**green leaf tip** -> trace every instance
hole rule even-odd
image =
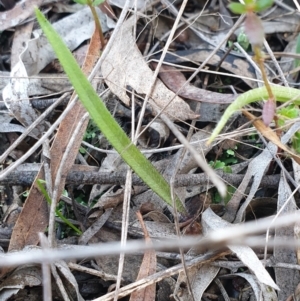
[[[173,202],[171,196],[171,192],[169,184],[150,162],[131,141],[126,134],[112,116],[101,99],[97,94],[81,70],[73,56],[60,37],[52,27],[41,12],[37,9],[35,9],[37,19],[42,29],[53,49],[63,68],[74,88],[80,100],[90,115],[101,131],[123,159],[142,180],[158,195],[167,203],[172,206]],[[178,211],[184,213],[185,209],[180,200],[176,197],[176,207]]]

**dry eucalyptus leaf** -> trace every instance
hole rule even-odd
[[[157,148],[165,143],[165,142],[168,138],[170,134],[170,131],[166,124],[161,120],[159,119],[154,120],[149,126],[143,126],[142,128],[142,132],[139,136],[138,141],[140,145],[144,148]]]
[[[15,66],[18,62],[20,53],[22,53],[24,46],[31,36],[32,30],[34,23],[33,21],[32,21],[20,26],[17,27],[14,34],[12,47],[11,52],[11,67]]]
[[[228,104],[232,103],[234,96],[230,97],[223,96],[219,93],[208,91],[197,87],[190,83],[186,84],[186,79],[182,72],[174,67],[167,65],[162,65],[160,69],[159,74],[160,78],[167,87],[175,93],[179,90],[178,95],[185,98],[201,102]],[[153,62],[151,64],[155,69],[158,63]]]
[[[208,264],[200,266],[198,265],[189,268],[187,272],[189,280],[191,284],[192,293],[193,293],[194,300],[201,300],[204,292],[214,279],[218,273],[220,269],[219,267],[215,267]],[[174,293],[180,301],[188,301],[192,300],[187,288],[182,288],[186,282],[186,277],[185,272],[180,272],[176,285]]]
[[[68,48],[72,51],[78,47],[84,41],[91,38],[94,31],[94,20],[89,8],[87,7],[75,13],[70,15],[54,23],[53,27],[65,42]],[[39,29],[32,32],[36,38],[29,41],[28,46],[22,57],[22,61],[23,61],[29,76],[37,74],[41,70],[48,64],[53,61],[56,57],[52,48],[48,42],[44,34],[41,34],[41,30]],[[101,26],[107,28],[104,21],[106,18],[101,11],[96,6],[96,11],[101,22]],[[77,27],[79,19],[81,25]]]
[[[10,76],[10,80],[3,90],[3,99],[7,107],[13,114],[16,119],[26,127],[32,124],[38,117],[38,113],[32,108],[28,93],[30,83],[28,77],[36,74],[55,58],[55,55],[52,48],[43,34],[42,36],[29,41],[20,55],[18,63],[13,67]],[[64,40],[65,40],[68,47],[72,50],[80,45],[85,40],[91,37],[94,29],[94,23],[92,15],[88,7],[78,12],[67,17],[55,23],[53,26]],[[46,122],[41,122],[31,133],[38,137],[47,130],[47,126]],[[79,19],[83,25],[78,27],[74,26],[78,21]],[[38,30],[33,33],[36,37],[42,30]],[[100,18],[101,14],[99,9],[97,9]]]
[[[258,281],[275,289],[279,290],[279,287],[275,283],[258,258],[254,252],[250,247],[244,246],[238,246],[234,245],[234,246],[229,245],[228,247],[231,251],[235,253],[238,258],[251,270],[253,274],[257,277]],[[203,232],[206,234],[214,230],[228,228],[228,232],[230,229],[233,225],[225,221],[218,216],[209,208],[202,214],[202,220]]]
[[[27,266],[22,266],[16,269],[12,274],[8,276],[5,280],[0,286],[0,300],[4,301],[17,294],[20,290],[25,288],[25,286],[33,287],[42,285],[42,280],[41,269],[39,266],[29,265],[25,265]]]
[[[253,275],[245,273],[236,273],[234,274],[233,274],[222,276],[223,279],[229,279],[233,277],[238,276],[243,278],[250,284],[253,291],[255,297],[257,301],[262,300],[270,300],[275,301],[279,300],[274,289],[267,286],[258,282],[256,277]]]
[[[67,291],[71,301],[72,300],[84,301],[79,291],[79,287],[77,282],[69,267],[68,266],[65,261],[61,260],[55,262],[55,266],[56,268],[60,273],[61,280],[63,281],[63,285],[64,287]]]
[[[22,124],[26,127],[30,126],[38,117],[37,112],[33,109],[30,101],[28,95],[28,88],[29,84],[28,75],[25,67],[22,61],[14,66],[10,74],[11,78],[9,83],[3,90],[2,96],[6,106],[16,119]],[[31,133],[37,137],[42,135],[47,129],[46,123],[42,121]]]
[[[146,221],[144,222],[147,228],[150,238],[162,240],[163,239],[177,239],[178,237],[175,230],[174,224],[168,222],[166,223],[159,222],[155,221],[155,222],[150,221]],[[136,234],[143,235],[143,231],[140,225],[137,221],[132,224],[132,233],[135,232]]]
[[[250,120],[254,123],[253,124],[260,133],[269,140],[275,144],[290,155],[299,165],[300,163],[300,156],[298,155],[287,147],[287,146],[282,143],[276,133],[269,127],[264,124],[260,119],[256,119],[256,117],[247,111],[246,110],[242,110],[243,114]]]
[[[126,87],[130,86],[134,90],[139,94],[147,94],[151,86],[153,78],[153,73],[146,63],[142,55],[136,45],[136,41],[132,34],[132,31],[134,23],[134,18],[131,18],[124,23],[115,40],[115,42],[102,65],[101,70],[106,83],[114,94],[118,96],[127,106],[130,102],[130,99],[126,93]],[[171,91],[157,78],[151,97],[159,108],[162,109],[166,106],[168,107],[164,111],[171,119],[175,120],[177,119],[182,120],[193,119],[198,117],[181,98],[177,96]]]
[[[224,51],[220,50],[209,60],[208,65],[217,66],[222,61],[221,68],[237,76],[248,85],[253,88],[257,88],[257,83],[249,79],[256,78],[256,77],[254,68],[245,59],[241,58],[235,54],[236,52],[229,53],[224,60]],[[201,47],[195,49],[181,50],[174,53],[169,52],[166,56],[164,62],[176,64],[182,64],[190,62],[196,63],[198,64],[204,62],[211,53],[213,48]],[[233,101],[235,97],[234,95],[225,93],[211,92],[213,97],[218,98],[225,99]],[[154,56],[157,60],[160,56],[160,55]]]
[[[34,11],[34,6],[38,7],[53,2],[52,0],[24,0],[26,1],[21,1],[16,4],[13,9],[6,11],[0,13],[0,30],[1,32],[9,28],[14,27],[24,22],[24,21],[30,17],[33,19]]]
[[[155,250],[146,250],[144,254],[143,260],[140,266],[137,281],[155,273],[156,271],[156,267],[157,261],[156,254]],[[151,301],[155,300],[156,290],[156,283],[153,283],[148,286],[140,290],[137,290],[132,293],[130,297],[130,301]],[[137,216],[139,221],[140,221],[144,234],[145,240],[147,243],[152,244],[152,242],[150,238],[146,227],[144,223],[143,218],[140,212],[136,212]]]

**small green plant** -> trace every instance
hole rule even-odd
[[[77,233],[77,234],[82,235],[82,231],[75,226],[67,219],[61,214],[60,209],[58,206],[57,209],[55,211],[56,215],[67,225]],[[38,180],[37,181],[37,185],[39,189],[48,203],[50,206],[52,202],[52,201],[50,197],[45,188],[45,181],[40,179]]]
[[[298,106],[294,104],[292,104],[285,107],[281,108],[277,110],[278,121],[278,125],[282,127],[284,126],[286,121],[289,120],[294,119],[300,116],[300,111]]]
[[[235,14],[246,14],[245,27],[245,32],[247,35],[255,55],[254,57],[260,68],[265,86],[260,88],[253,89],[238,96],[234,102],[226,109],[221,119],[217,125],[207,143],[210,144],[217,136],[221,131],[230,117],[236,112],[238,111],[248,104],[261,100],[266,100],[264,104],[262,116],[264,123],[268,126],[274,118],[277,127],[279,127],[278,119],[275,115],[276,109],[276,101],[282,102],[286,102],[292,99],[294,105],[300,105],[300,91],[296,89],[279,86],[274,86],[271,88],[267,78],[263,63],[264,57],[261,50],[264,40],[264,32],[261,20],[255,13],[272,6],[274,0],[244,0],[244,4],[240,3],[232,3],[228,6]]]
[[[41,12],[36,7],[35,11],[37,19],[41,27],[53,49],[63,68],[74,88],[80,100],[88,112],[103,134],[124,160],[148,186],[164,200],[171,207],[173,203],[169,184],[150,162],[131,141],[127,135],[113,117],[108,110],[103,102],[99,97],[82,71],[71,53],[62,40]],[[185,213],[185,208],[177,197],[175,201],[178,212]]]
[[[210,161],[209,164],[215,169],[221,169],[223,172],[228,173],[232,173],[231,165],[238,163],[238,160],[235,155],[235,151],[232,149],[227,149],[219,158],[219,159],[214,161]],[[213,202],[216,203],[220,203],[224,202],[225,205],[229,202],[232,196],[236,189],[233,187],[229,185],[227,185],[227,193],[224,199],[214,187],[213,192]],[[237,149],[237,146],[235,146],[235,149]]]
[[[242,31],[241,34],[240,32],[237,38],[237,41],[240,45],[245,51],[249,48],[250,42],[246,34]]]
[[[83,138],[84,141],[89,142],[97,136],[97,133],[99,133],[99,129],[96,124],[93,120],[90,120],[88,126],[84,135]]]
[[[240,46],[246,51],[247,51],[250,45],[249,39],[248,38],[244,31],[242,31],[238,34],[237,39],[237,41]],[[240,52],[240,50],[236,47],[233,47],[233,43],[233,41],[229,40],[228,43],[228,47],[231,48],[232,48],[232,46],[235,51]]]
[[[235,156],[235,154],[234,150],[230,149],[225,150],[223,153],[219,158],[219,159],[214,161],[210,161],[209,164],[215,169],[221,169],[225,172],[228,173],[232,173],[232,169],[231,169],[230,165],[235,164],[239,161],[238,160]],[[235,149],[237,148],[236,146]]]
[[[96,146],[98,145],[95,145],[94,138],[96,138],[99,133],[99,129],[95,122],[92,120],[90,120],[87,128],[83,137],[83,141],[90,143],[93,143],[94,146]],[[82,145],[79,150],[81,154],[86,154],[87,151],[86,150]]]

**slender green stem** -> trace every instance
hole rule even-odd
[[[251,103],[262,100],[268,99],[269,95],[268,90],[264,87],[253,89],[238,96],[236,100],[231,104],[227,108],[224,113],[209,139],[206,144],[209,144],[213,142],[221,131],[229,119],[233,114],[241,109],[245,106]],[[279,86],[272,86],[272,90],[277,102],[286,102],[293,99],[294,104],[300,104],[300,90],[296,89]]]
[[[95,26],[100,37],[101,45],[102,49],[104,48],[105,44],[105,42],[102,30],[101,24],[99,19],[95,8],[92,4],[92,1],[90,0],[87,1],[89,7],[91,11],[95,22]]]

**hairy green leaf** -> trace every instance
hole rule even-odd
[[[112,116],[83,73],[71,53],[62,40],[41,12],[36,7],[35,11],[37,19],[50,44],[53,48],[57,56],[76,92],[79,98],[86,109],[99,128],[123,159],[137,174],[146,184],[166,202],[172,206],[172,199],[169,185],[163,177],[131,141],[126,134]],[[176,206],[178,211],[183,212],[186,211],[179,199],[176,199]]]
[[[215,140],[218,135],[221,131],[229,119],[233,114],[241,109],[248,104],[265,99],[269,97],[267,89],[264,87],[253,89],[238,96],[235,101],[228,106],[220,120],[209,139],[207,143],[208,144]],[[277,101],[284,102],[294,99],[294,104],[300,104],[300,90],[293,88],[289,88],[281,86],[272,86],[272,91]]]

